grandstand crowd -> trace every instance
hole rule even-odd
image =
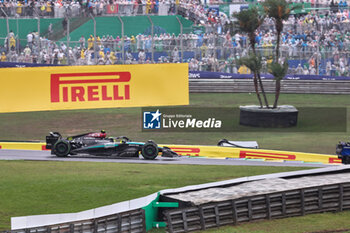
[[[36,1],[18,2],[4,0],[0,5],[7,15],[19,14],[25,16],[34,16],[38,11],[40,16],[57,16],[57,9],[65,9],[65,14],[86,14],[86,12],[97,15],[102,15],[108,12],[128,15],[139,14],[174,14],[179,13],[194,21],[196,25],[203,25],[205,30],[181,35],[165,33],[150,35],[141,34],[122,37],[107,35],[99,35],[95,38],[91,35],[87,38],[81,37],[79,41],[74,41],[69,44],[51,41],[34,31],[27,34],[26,43],[18,43],[17,36],[11,31],[5,39],[4,46],[0,47],[1,52],[0,61],[39,63],[43,64],[80,65],[103,64],[121,64],[183,62],[188,62],[190,70],[207,71],[215,71],[245,74],[251,72],[247,68],[238,64],[238,59],[246,55],[249,50],[247,36],[233,29],[231,21],[227,17],[213,10],[207,9],[198,0],[160,0],[132,1],[126,0],[108,1]],[[338,76],[350,76],[349,64],[350,42],[350,17],[346,1],[335,2],[331,1],[332,9],[322,16],[314,12],[304,15],[292,16],[286,21],[281,40],[282,58],[287,57],[292,63],[290,67],[290,73],[299,74],[314,74]],[[267,64],[272,61],[272,52],[276,42],[274,30],[274,24],[270,19],[266,18],[264,23],[257,33],[256,39],[258,51],[263,58],[263,72],[267,72]],[[119,4],[118,9],[107,8],[112,4]],[[16,7],[11,7],[14,3]]]

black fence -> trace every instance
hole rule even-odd
[[[350,209],[350,183],[335,184],[317,187],[310,187],[301,189],[291,190],[247,197],[214,203],[209,203],[197,206],[179,209],[168,210],[164,213],[167,224],[167,232],[176,233],[203,230],[210,228],[247,222],[258,220],[283,218],[295,216],[302,216],[308,214],[326,212],[336,212]]]
[[[350,81],[322,80],[283,80],[281,83],[281,92],[284,93],[309,94],[350,94]],[[254,92],[254,85],[252,79],[233,79],[229,80],[224,79],[218,80],[191,79],[189,83],[189,89],[191,93],[201,92],[206,93],[237,93]],[[275,89],[275,82],[272,80],[263,80],[264,88],[267,93],[274,93]]]

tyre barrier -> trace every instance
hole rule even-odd
[[[274,219],[298,216],[303,216],[307,214],[342,211],[346,210],[350,210],[350,182],[345,183],[307,188],[265,194],[247,197],[214,203],[208,203],[197,206],[166,211],[165,215],[167,226],[167,232],[187,232],[203,230],[210,228],[242,223],[266,219]]]
[[[168,147],[180,155],[185,156],[201,156],[211,158],[251,159],[256,159],[268,161],[300,161],[313,163],[334,164],[341,164],[341,160],[335,155],[331,155],[312,153],[297,152],[283,151],[273,150],[257,149],[235,148],[230,147],[210,146],[188,145],[169,145],[159,144],[159,146],[164,146]],[[0,149],[30,150],[48,150],[45,148],[46,144],[42,142],[0,142]]]

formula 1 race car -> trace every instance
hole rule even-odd
[[[100,156],[134,157],[139,157],[140,152],[144,159],[151,160],[155,159],[160,152],[162,157],[168,157],[173,158],[179,155],[167,147],[159,147],[157,144],[150,140],[145,143],[137,142],[133,142],[128,138],[124,136],[116,137],[106,137],[106,133],[103,129],[100,133],[87,133],[69,137],[64,139],[59,132],[50,132],[50,136],[46,136],[46,149],[51,149],[51,154],[54,154],[58,157],[67,157],[68,155],[85,154]]]
[[[339,143],[336,148],[336,154],[337,154],[339,159],[341,159],[343,164],[350,164],[350,142],[339,142]]]

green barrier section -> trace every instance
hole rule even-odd
[[[160,207],[166,208],[164,207],[171,208],[175,208],[179,207],[179,204],[175,202],[153,202],[153,207],[156,208],[162,208]]]
[[[180,26],[176,17],[176,16],[150,16],[150,17],[154,24],[155,29],[154,33],[159,35],[161,33],[168,33],[172,34],[173,33],[176,35],[180,34],[181,30]],[[189,33],[193,30],[192,29],[193,22],[184,18],[181,16],[177,16],[179,19],[183,26],[183,33]]]
[[[32,33],[34,31],[38,32],[38,20],[36,19],[9,19],[9,30],[11,30],[14,32],[15,36],[18,34],[21,41],[21,46],[25,46],[27,43],[27,35],[28,33]],[[44,18],[40,19],[40,35],[42,36],[46,34],[48,30],[50,23],[54,26],[55,25],[61,25],[62,23],[62,18]],[[7,28],[6,19],[0,19],[0,38],[4,38],[7,36]],[[4,45],[4,40],[2,39],[0,41],[0,45]]]
[[[117,35],[121,36],[121,24],[117,17],[97,17],[95,18],[96,22],[96,35],[102,37],[102,35],[111,35],[115,38]],[[91,19],[70,33],[70,41],[79,41],[82,35],[86,38],[86,43],[91,34],[93,37],[94,31],[94,24],[92,20]],[[66,42],[68,38],[64,37],[59,40],[65,42]]]
[[[158,202],[159,200],[159,194],[160,196],[159,192],[158,195],[156,199],[148,205],[142,208],[143,209],[145,210],[145,217],[146,227],[146,231],[151,230],[149,229],[153,228],[153,223],[156,222],[157,217],[158,213],[158,209],[153,207],[153,203]]]
[[[143,209],[145,210],[145,217],[146,227],[146,231],[150,230],[151,228],[155,228],[166,227],[166,223],[164,222],[159,222],[157,221],[158,215],[158,208],[177,208],[179,207],[179,203],[175,202],[159,202],[159,194],[160,196],[159,192],[158,195],[156,199],[154,200],[148,205],[142,208]]]
[[[178,17],[183,25],[183,33],[191,33],[193,22],[184,18],[181,16],[150,16],[150,17],[154,24],[154,34],[167,33],[178,35],[180,32],[180,25],[176,17]],[[121,17],[124,23],[124,34],[128,36],[143,34],[151,34],[151,24],[147,16],[125,16]],[[21,45],[24,46],[27,44],[27,34],[38,30],[38,19],[15,19],[9,19],[9,29],[13,31],[15,35],[19,34],[19,38],[21,41]],[[115,38],[117,36],[121,36],[121,24],[118,17],[96,17],[96,26],[97,24],[96,32],[98,36],[111,35]],[[49,25],[52,24],[53,32],[62,30],[62,18],[40,18],[40,35],[47,37],[47,33]],[[93,32],[94,25],[91,19],[70,33],[71,41],[78,41],[82,35],[87,39]],[[5,38],[7,35],[6,19],[0,19],[0,38]],[[75,26],[73,24],[78,19],[71,19],[71,26]],[[56,38],[61,41],[66,41],[66,37]],[[0,40],[0,45],[4,45],[4,39]]]
[[[135,36],[139,34],[151,34],[151,25],[152,25],[147,16],[125,16],[121,18],[124,24],[124,35],[130,36],[134,35]],[[118,17],[96,17],[96,30],[97,36],[103,36],[112,35],[115,39],[116,35],[121,37],[121,24]],[[154,33],[157,34],[164,33],[168,33],[178,35],[180,32],[180,25],[176,17],[176,16],[150,16],[150,17],[154,24]],[[87,41],[90,35],[93,35],[94,28],[93,21],[89,19],[89,21],[70,33],[70,41],[79,41],[80,37],[83,35]],[[180,20],[183,25],[184,33],[187,33],[191,31],[193,22],[189,20],[185,19],[181,16],[177,16]],[[60,40],[62,41],[66,41],[66,36]]]
[[[155,228],[166,227],[166,223],[164,222],[153,222],[153,226],[152,224],[153,228]]]

